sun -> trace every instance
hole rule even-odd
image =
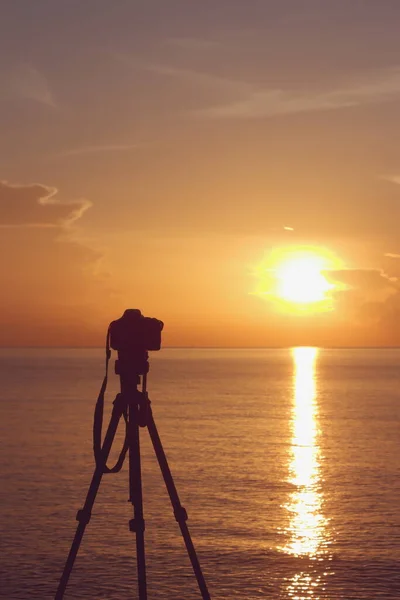
[[[302,247],[274,248],[254,270],[258,281],[255,294],[263,297],[274,304],[280,310],[287,312],[302,314],[325,311],[333,310],[333,292],[336,286],[327,279],[327,273],[332,269],[338,269],[342,267],[342,262],[331,252],[324,248],[310,246]]]
[[[319,256],[300,256],[291,258],[276,268],[277,289],[276,291],[278,297],[288,302],[307,304],[320,302],[325,300],[329,291],[334,287],[325,277],[322,273],[323,267],[323,261]]]

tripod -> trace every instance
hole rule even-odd
[[[181,504],[153,416],[150,401],[146,390],[148,366],[148,352],[139,360],[128,353],[118,352],[115,371],[120,376],[121,392],[115,398],[108,428],[101,446],[101,424],[104,400],[104,395],[107,383],[108,362],[110,357],[110,351],[107,347],[106,373],[96,406],[94,432],[94,445],[96,460],[96,466],[83,507],[77,514],[78,525],[54,600],[62,600],[86,527],[90,521],[92,508],[104,473],[120,471],[127,451],[129,451],[129,501],[133,504],[134,518],[129,521],[129,527],[136,537],[137,572],[139,600],[147,600],[147,589],[144,534],[145,528],[142,491],[139,427],[147,427],[170,499],[176,520],[180,528],[199,588],[203,600],[211,600],[186,521],[188,517],[185,509]],[[113,469],[109,469],[106,464],[121,416],[126,420],[126,439],[119,460]],[[142,375],[142,391],[137,390]]]

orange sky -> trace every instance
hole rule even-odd
[[[399,146],[400,76],[398,23],[400,8],[393,2],[321,3],[314,0],[269,2],[212,2],[154,1],[141,4],[90,0],[60,8],[48,3],[32,3],[24,16],[12,1],[0,26],[0,68],[4,89],[0,94],[0,155],[1,345],[100,345],[108,322],[120,316],[125,308],[134,307],[165,321],[164,343],[168,345],[242,346],[311,345],[400,345],[400,245],[398,232],[400,212],[400,165]],[[278,249],[310,247],[337,256],[337,266],[326,276],[334,282],[329,312],[284,310],[268,295],[258,295],[257,267]]]

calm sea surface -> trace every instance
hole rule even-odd
[[[155,418],[183,505],[189,513],[189,525],[213,600],[243,599],[349,600],[400,599],[400,350],[323,350],[300,348],[293,350],[165,350],[152,355],[148,386]],[[82,507],[94,466],[91,434],[93,409],[103,374],[103,352],[99,350],[0,350],[1,526],[0,597],[5,600],[44,600],[52,598],[76,527],[75,514]],[[105,475],[67,590],[65,599],[128,600],[137,598],[134,534],[127,529],[133,508],[128,502],[127,465],[118,475]],[[146,430],[141,430],[149,599],[195,600],[200,597]],[[107,420],[118,382],[114,377],[107,395]],[[122,433],[115,441],[114,458],[122,443]]]

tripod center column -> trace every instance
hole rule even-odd
[[[129,523],[129,528],[136,536],[137,570],[139,593],[139,600],[147,600],[147,591],[144,535],[145,527],[143,508],[140,444],[139,430],[140,408],[143,395],[137,388],[140,380],[135,364],[123,357],[119,354],[119,359],[116,363],[116,371],[121,381],[121,392],[126,400],[127,406],[127,439],[129,450],[129,500],[133,506],[133,518]]]

